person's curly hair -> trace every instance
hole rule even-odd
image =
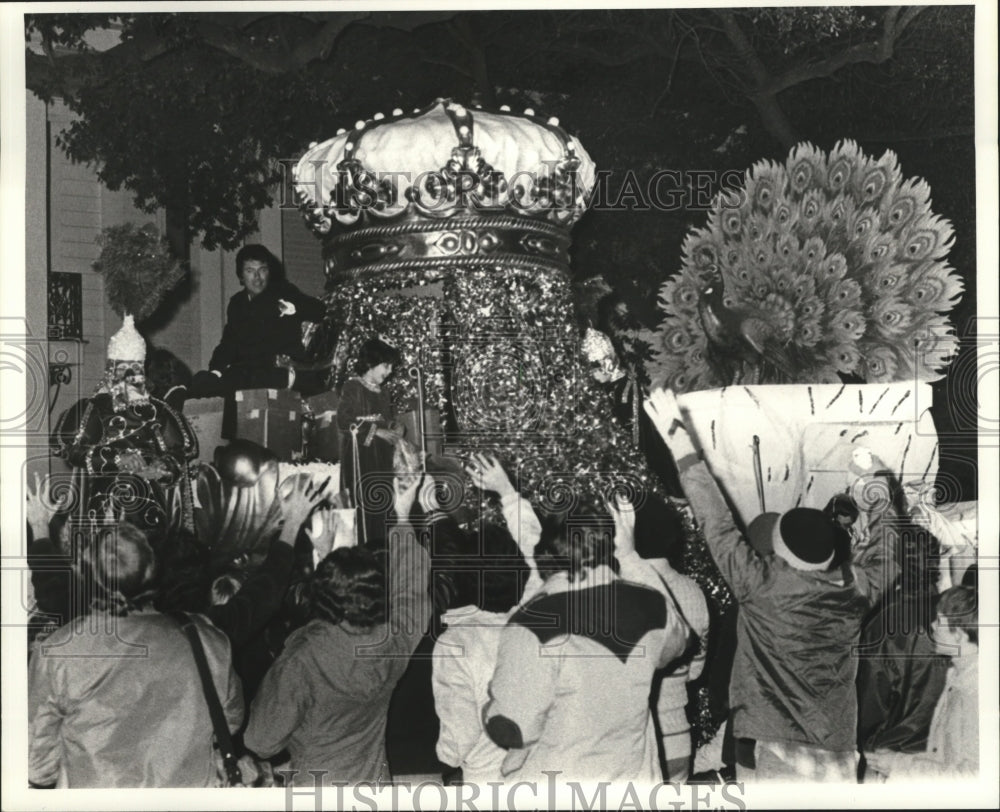
[[[593,514],[566,516],[560,513],[540,516],[541,530],[540,538],[535,548],[534,557],[540,575],[546,579],[560,572],[567,572],[570,581],[575,581],[583,575],[585,568],[592,569],[602,565],[608,565],[616,574],[620,570],[615,554],[613,522],[609,516]]]
[[[385,567],[381,559],[368,549],[362,547],[338,548],[330,553],[318,566],[313,577],[310,604],[310,614],[313,619],[321,619],[336,625],[344,621],[358,627],[371,628],[386,621],[386,595],[387,589]]]

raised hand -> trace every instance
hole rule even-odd
[[[310,477],[297,475],[291,488],[286,490],[287,481],[282,484],[281,509],[285,524],[281,535],[287,539],[289,534],[297,535],[299,529],[309,516],[317,504],[327,498],[331,479],[328,477],[317,486]]]
[[[636,518],[634,506],[626,496],[616,493],[605,503],[614,522],[615,530],[614,542],[617,554],[627,554],[635,551],[635,526]]]
[[[676,459],[697,451],[678,404],[675,394],[668,388],[661,388],[650,393],[644,404],[646,412],[668,446]]]
[[[30,485],[26,488],[26,505],[25,512],[26,520],[32,530],[35,539],[47,537],[49,524],[53,516],[62,508],[66,501],[66,494],[54,502],[51,495],[51,478],[48,474],[43,480],[37,471],[34,475],[35,488],[33,492]]]
[[[320,560],[326,557],[333,548],[337,527],[337,514],[333,507],[322,506],[312,513],[309,523],[305,528],[305,532],[313,546]]]
[[[418,491],[418,499],[425,512],[430,513],[442,510],[437,497],[437,490],[435,481],[432,476],[423,476],[421,484]]]
[[[408,521],[417,495],[427,477],[419,474],[396,475],[393,484],[395,493],[394,512],[401,521]]]
[[[465,467],[466,472],[477,486],[483,490],[496,492],[501,498],[516,492],[514,487],[509,478],[497,459],[493,456],[480,453],[473,453]]]

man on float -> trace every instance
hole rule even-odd
[[[310,394],[320,389],[319,376],[294,369],[296,364],[305,360],[302,328],[303,322],[322,322],[326,309],[321,300],[306,295],[285,279],[275,258],[264,245],[252,244],[241,248],[236,257],[237,273],[243,288],[230,299],[222,339],[212,354],[208,371],[201,371],[194,376],[190,393],[191,397],[209,397],[226,395],[236,390],[266,388],[278,389],[293,388]]]

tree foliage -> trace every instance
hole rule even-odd
[[[28,15],[25,34],[42,48],[27,50],[28,86],[45,100],[60,95],[80,116],[59,139],[72,159],[95,164],[108,187],[130,189],[143,211],[165,206],[209,247],[232,247],[256,229],[256,211],[272,203],[283,160],[298,156],[306,144],[383,107],[420,107],[436,96],[543,105],[576,129],[604,168],[641,170],[645,167],[747,165],[763,151],[775,154],[799,138],[856,136],[857,121],[877,132],[880,108],[910,105],[909,116],[880,117],[926,127],[928,115],[944,121],[971,121],[971,92],[953,80],[971,68],[971,49],[954,46],[971,35],[971,12],[961,9],[831,7],[778,9],[515,12],[383,12]],[[99,53],[86,45],[86,32],[110,26],[120,31],[120,43]],[[935,105],[962,115],[941,116],[920,101],[930,89]]]

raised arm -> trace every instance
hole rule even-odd
[[[387,645],[404,653],[412,653],[428,627],[432,613],[432,604],[429,590],[430,558],[425,548],[419,543],[416,531],[409,521],[414,501],[419,496],[426,513],[433,513],[439,510],[434,493],[433,479],[425,475],[397,476],[394,482],[395,494],[394,510],[397,524],[389,529],[388,601],[389,634]]]
[[[273,543],[264,562],[250,577],[238,592],[227,603],[211,607],[206,614],[216,626],[227,634],[234,648],[241,646],[257,633],[276,613],[286,592],[294,561],[294,546],[299,530],[317,504],[326,498],[330,479],[315,486],[310,479],[299,477],[292,488],[282,495],[281,506],[284,522],[279,536]]]
[[[684,653],[692,630],[678,605],[674,594],[665,581],[648,562],[640,557],[635,550],[635,508],[625,497],[618,497],[606,504],[615,524],[615,556],[619,563],[622,578],[645,586],[659,593],[665,600],[666,614],[664,643],[659,653],[658,668],[663,668]]]
[[[541,536],[541,525],[531,503],[517,492],[503,468],[494,456],[482,454],[473,454],[465,468],[466,472],[482,490],[496,492],[500,499],[502,514],[515,540],[531,571],[522,596],[522,603],[531,599],[541,588],[543,581],[537,569],[533,552]]]
[[[32,532],[32,541],[27,548],[27,558],[37,608],[45,614],[58,618],[61,625],[70,619],[73,590],[73,571],[70,557],[64,553],[54,539],[48,538],[50,523],[55,515],[65,504],[65,496],[54,502],[51,495],[51,483],[49,475],[43,479],[36,473],[34,478],[35,488],[27,487],[26,520]]]
[[[852,566],[858,588],[866,597],[873,606],[882,594],[893,584],[899,572],[895,547],[903,541],[899,534],[911,525],[907,517],[901,514],[902,491],[899,482],[878,457],[855,454],[853,465],[864,465],[869,470],[862,472],[859,505],[865,512],[867,519],[868,543],[852,552]]]
[[[682,416],[674,395],[670,390],[660,389],[651,394],[645,404],[646,411],[674,456],[682,486],[717,566],[738,600],[748,597],[763,581],[766,576],[768,565],[745,540],[737,528],[731,512],[709,469],[702,460]]]

